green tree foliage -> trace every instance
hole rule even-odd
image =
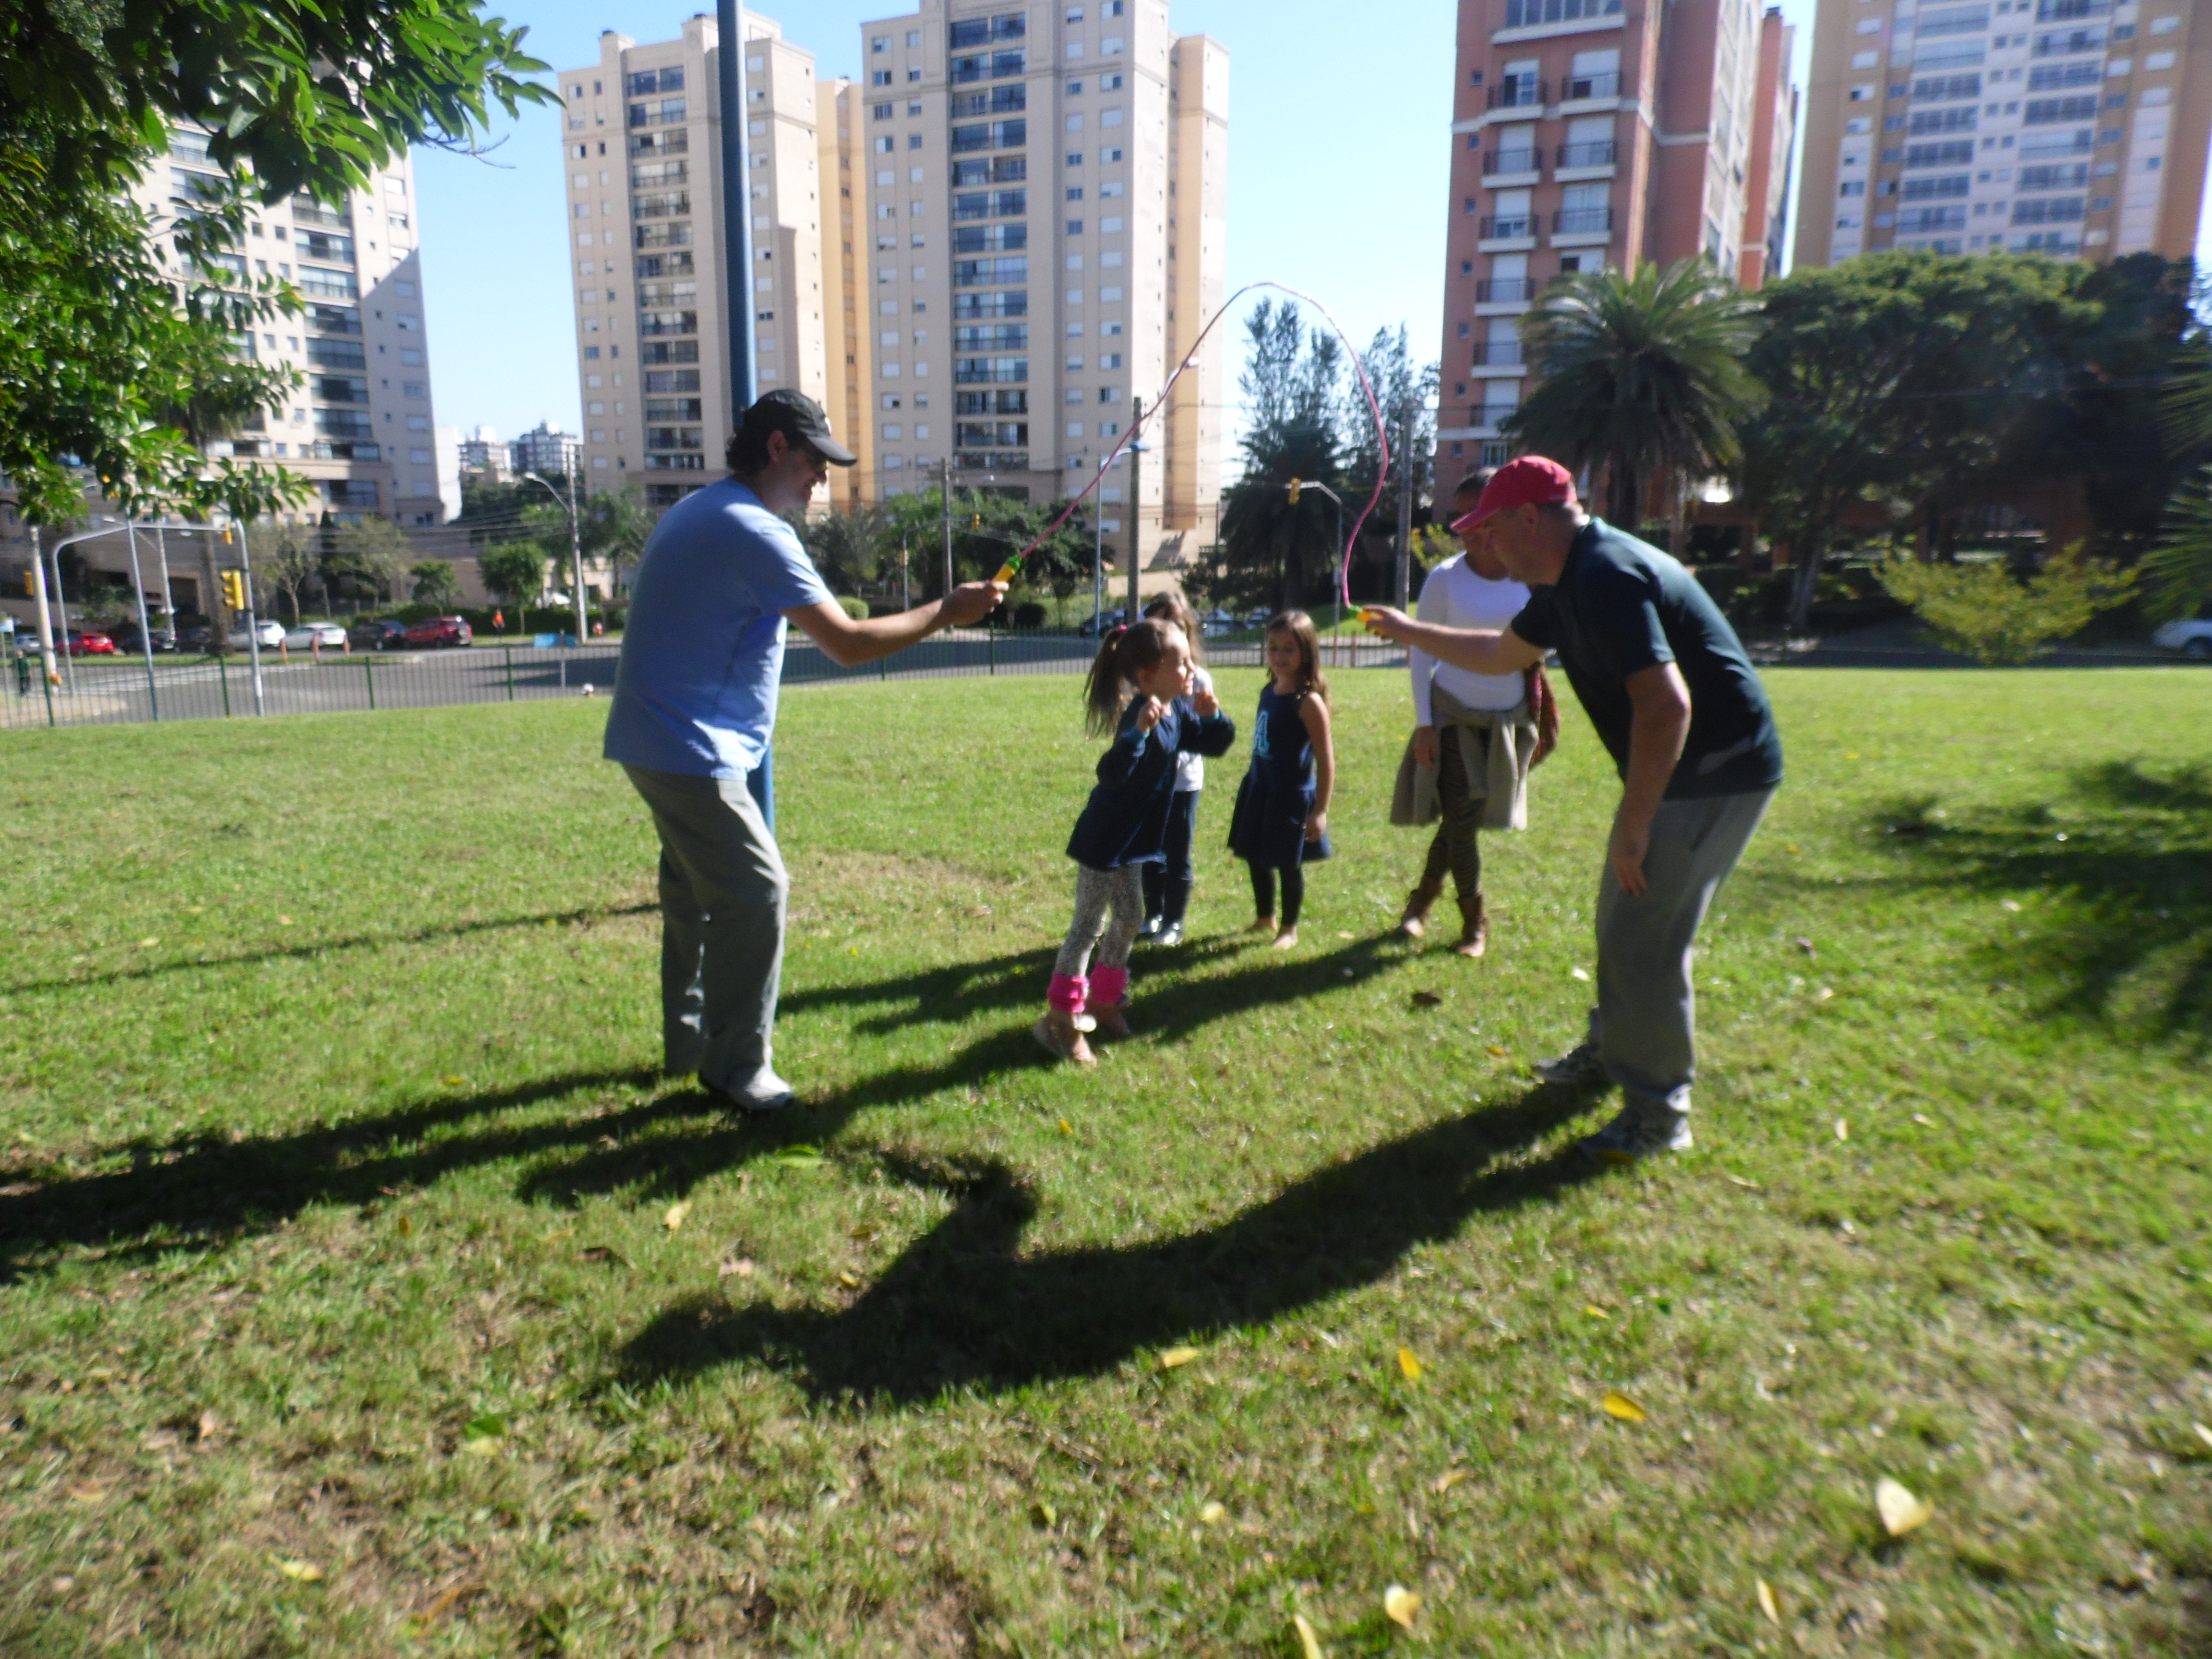
[[[409,143],[471,143],[496,103],[510,112],[556,94],[519,77],[546,67],[520,52],[521,32],[483,15],[476,0],[344,0],[334,6],[206,0],[84,4],[76,0],[0,0],[8,59],[0,75],[0,461],[32,523],[66,523],[81,499],[70,463],[91,468],[106,494],[137,511],[174,507],[201,515],[218,506],[247,520],[305,493],[283,470],[201,456],[206,441],[253,428],[260,412],[280,405],[296,377],[233,358],[231,341],[300,305],[289,283],[246,277],[241,250],[250,208],[301,191],[336,200]],[[206,128],[208,155],[227,177],[158,222],[131,204],[127,193],[167,149],[177,122]]]
[[[2085,559],[2078,544],[2051,557],[2023,582],[1999,560],[1968,564],[1924,563],[1907,555],[1893,555],[1879,570],[1880,580],[1893,597],[1911,607],[1942,644],[1986,665],[2021,664],[2046,653],[2052,643],[2078,632],[2099,612],[2124,603],[2133,595],[2138,574],[2103,561]]]
[[[2143,536],[2174,471],[2157,437],[2157,390],[2173,359],[2185,317],[2186,285],[2179,269],[2153,256],[2136,256],[2104,269],[2026,255],[1946,256],[1888,252],[1793,276],[1762,292],[1763,327],[1747,363],[1770,395],[1757,420],[1745,426],[1741,499],[1790,546],[1797,568],[1790,625],[1803,629],[1823,564],[1847,508],[1874,502],[1893,523],[1939,526],[1947,507],[2001,497],[2008,488],[2067,477],[2081,479],[2092,505],[2112,515],[2130,504]]]
[[[272,591],[283,595],[295,625],[301,617],[301,596],[304,588],[317,579],[322,558],[319,532],[295,525],[283,525],[272,534],[259,538],[254,571],[256,582],[264,593]]]
[[[1392,461],[1381,497],[1369,520],[1368,533],[1394,538],[1400,490],[1410,472],[1415,514],[1420,514],[1434,494],[1433,465],[1436,423],[1432,404],[1437,392],[1438,364],[1417,365],[1410,349],[1408,331],[1402,323],[1395,331],[1380,328],[1360,358],[1387,427]],[[1347,526],[1374,491],[1381,456],[1373,410],[1356,374],[1346,376],[1339,418]],[[1401,410],[1410,403],[1416,413],[1411,453],[1401,456]]]
[[[988,578],[1041,533],[1068,505],[1063,498],[1040,505],[955,484],[952,501],[953,574],[956,583]],[[893,497],[880,504],[876,557],[877,579],[887,592],[896,592],[899,548],[909,551],[911,593],[916,600],[940,595],[943,588],[943,496],[936,488]],[[1024,560],[1012,591],[1016,602],[1029,592],[1050,592],[1063,598],[1089,583],[1093,545],[1091,522],[1080,509]]]
[[[1239,383],[1250,419],[1243,442],[1244,474],[1223,492],[1219,544],[1195,586],[1216,600],[1272,601],[1288,607],[1318,602],[1333,586],[1339,556],[1337,507],[1318,490],[1304,491],[1295,505],[1287,489],[1292,478],[1326,484],[1348,501],[1344,523],[1347,533],[1358,510],[1344,467],[1347,444],[1340,430],[1346,364],[1334,333],[1305,327],[1291,303],[1262,301],[1247,319],[1248,356]]]
[[[1681,488],[1733,467],[1741,454],[1736,431],[1759,402],[1759,388],[1742,361],[1758,330],[1755,303],[1702,259],[1688,258],[1662,269],[1648,262],[1626,276],[1615,270],[1575,273],[1555,282],[1523,320],[1521,331],[1537,377],[1532,390],[1502,428],[1522,447],[1555,458],[1571,468],[1601,467],[1607,481],[1607,516],[1626,526],[1639,522],[1638,493],[1644,479],[1662,470]],[[1680,501],[1668,505],[1679,521]]]
[[[459,587],[452,565],[444,560],[430,560],[418,562],[410,567],[407,573],[411,583],[410,594],[414,602],[447,610],[459,603]]]
[[[610,568],[609,594],[620,592],[620,574],[624,564],[635,565],[658,520],[635,486],[617,490],[605,490],[592,495],[582,504],[580,514],[581,544],[587,558],[606,561]]]
[[[387,520],[368,514],[356,523],[337,526],[327,535],[319,570],[326,592],[335,594],[344,591],[379,605],[389,600],[392,586],[399,580],[413,549],[398,526]]]
[[[535,604],[544,591],[548,558],[544,548],[535,541],[509,540],[493,544],[479,556],[479,574],[486,589],[506,603],[520,606]]]
[[[816,568],[835,593],[851,595],[878,584],[886,570],[882,538],[889,520],[885,509],[878,505],[863,503],[847,510],[834,510],[802,524],[801,534]],[[889,569],[896,576],[896,546]]]

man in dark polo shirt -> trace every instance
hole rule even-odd
[[[1598,998],[1583,1043],[1537,1069],[1547,1081],[1569,1082],[1603,1071],[1622,1087],[1626,1105],[1612,1123],[1582,1144],[1606,1162],[1625,1162],[1692,1145],[1688,1115],[1695,1060],[1691,945],[1714,894],[1739,860],[1782,777],[1782,749],[1764,689],[1733,629],[1693,577],[1670,556],[1583,514],[1567,470],[1544,457],[1521,457],[1499,470],[1459,528],[1489,524],[1491,549],[1532,592],[1528,606],[1504,630],[1466,630],[1425,625],[1389,609],[1369,613],[1374,631],[1480,674],[1517,672],[1556,649],[1573,689],[1624,780],[1597,900]]]

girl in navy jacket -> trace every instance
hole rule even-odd
[[[1078,864],[1075,916],[1059,954],[1048,992],[1048,1011],[1032,1030],[1038,1042],[1054,1054],[1086,1066],[1096,1062],[1084,1034],[1094,1029],[1105,1039],[1130,1035],[1123,1011],[1130,951],[1145,916],[1141,866],[1162,860],[1179,754],[1219,757],[1234,746],[1235,729],[1208,691],[1191,696],[1192,653],[1187,639],[1175,625],[1149,618],[1109,632],[1092,667],[1086,688],[1087,726],[1096,736],[1113,732],[1115,740],[1097,765],[1098,781],[1074,829],[1066,852]],[[1135,696],[1124,699],[1126,684],[1134,684]]]

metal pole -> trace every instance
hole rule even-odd
[[[1348,563],[1344,532],[1342,501],[1332,491],[1330,495],[1335,509],[1340,580],[1334,585],[1336,590],[1333,599],[1334,620],[1332,634],[1333,656],[1340,656],[1343,592],[1343,584],[1340,578]]]
[[[142,574],[136,538],[135,523],[127,522],[125,526],[133,588],[149,687],[151,717],[156,723],[161,720],[149,622],[143,592]]]
[[[718,87],[721,112],[720,149],[724,223],[725,290],[732,430],[756,398],[754,343],[753,264],[747,135],[748,107],[744,98],[743,9],[738,0],[718,0]]]
[[[67,648],[66,637],[69,629],[67,619],[66,599],[59,560],[63,544],[58,542],[53,550],[53,593],[60,634],[63,641],[62,657],[63,671],[67,678],[68,689],[73,695],[76,691],[73,653]]]
[[[265,715],[266,710],[258,635],[258,611],[250,561],[250,550],[244,520],[238,520],[235,526],[239,538],[241,556],[242,583],[245,593],[252,681],[256,715]]]
[[[1399,495],[1397,502],[1395,543],[1395,606],[1402,611],[1409,605],[1411,521],[1413,489],[1413,440],[1415,406],[1409,397],[1401,405],[1400,427]]]
[[[43,674],[46,684],[50,723],[53,723],[52,717],[52,688],[60,683],[55,659],[53,623],[49,610],[47,585],[39,526],[33,526],[30,532],[33,554],[33,568]]]
[[[952,532],[951,491],[951,460],[949,456],[940,463],[942,536],[943,593],[949,597],[953,586]]]
[[[909,576],[910,556],[908,546],[902,538],[900,557],[900,568],[902,581],[902,611],[912,610]]]
[[[577,645],[580,650],[588,640],[588,626],[580,541],[580,532],[575,495],[575,469],[572,464],[568,477],[569,497],[568,505],[571,527],[572,550],[574,579],[574,598],[577,623]]]
[[[1103,570],[1103,517],[1094,504],[1093,509],[1094,528],[1094,637],[1103,633],[1103,611],[1104,584]]]
[[[173,635],[177,632],[176,624],[177,611],[174,604],[166,554],[165,526],[158,522],[155,527],[157,544],[157,557],[163,591],[163,605],[169,620],[169,629]]]
[[[1140,612],[1139,592],[1141,507],[1141,458],[1142,442],[1140,435],[1133,435],[1128,450],[1131,471],[1129,539],[1131,565],[1127,589],[1127,604],[1123,620],[1133,627]],[[1143,408],[1141,395],[1133,397],[1133,434],[1140,434]]]

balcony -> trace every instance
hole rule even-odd
[[[1516,149],[1492,151],[1484,156],[1483,170],[1486,174],[1532,174],[1540,171],[1540,152],[1533,147]]]
[[[982,385],[1024,382],[1029,379],[1026,357],[964,357],[956,359],[956,385]]]
[[[1025,471],[1029,470],[1030,459],[1026,452],[962,451],[956,453],[953,465],[958,471],[983,472]]]
[[[638,332],[641,337],[682,336],[697,335],[698,331],[696,311],[677,313],[647,313],[641,314]]]
[[[1597,99],[1618,98],[1621,91],[1621,76],[1617,70],[1570,77],[1562,82],[1560,94],[1562,103]]]
[[[1026,119],[1011,119],[987,124],[954,126],[951,131],[951,149],[956,153],[1020,148],[1026,143]]]
[[[1522,343],[1518,339],[1478,341],[1473,343],[1471,366],[1474,368],[1514,367],[1522,365],[1525,360]]]
[[[347,235],[335,235],[316,231],[295,233],[295,241],[302,258],[349,264],[355,262],[356,252],[352,238]]]
[[[1532,280],[1524,276],[1478,279],[1476,298],[1479,304],[1504,303],[1524,303],[1533,300],[1535,286]]]
[[[1479,222],[1479,235],[1486,241],[1499,239],[1533,239],[1536,234],[1536,221],[1534,216],[1525,212],[1518,215],[1484,217]]]
[[[1609,167],[1617,164],[1618,146],[1616,141],[1609,140],[1562,144],[1558,147],[1556,165],[1562,168],[1573,168]]]
[[[297,285],[301,294],[319,298],[358,299],[358,289],[355,276],[351,271],[326,270],[304,265],[300,267]]]
[[[293,222],[296,225],[315,226],[349,234],[351,229],[349,215],[325,206],[307,196],[295,196],[291,202]]]
[[[1538,27],[1621,15],[1623,0],[1508,0],[1505,26],[1508,29]]]
[[[1575,235],[1610,233],[1613,223],[1613,213],[1610,207],[1561,210],[1553,214],[1551,228],[1553,234]]]
[[[1547,83],[1539,79],[1522,76],[1507,78],[1487,91],[1486,107],[1490,110],[1540,107],[1547,102]]]
[[[358,308],[311,303],[306,307],[305,319],[307,327],[323,333],[359,335],[363,332]]]

